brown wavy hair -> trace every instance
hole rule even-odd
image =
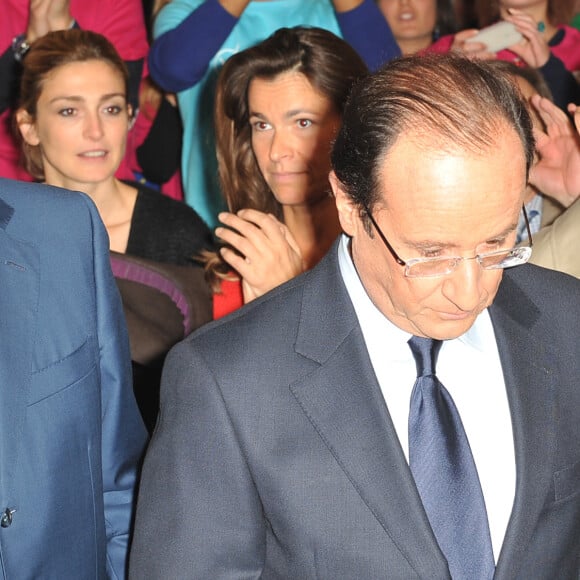
[[[227,60],[219,73],[216,90],[214,114],[219,180],[229,211],[236,212],[243,208],[251,208],[270,213],[282,219],[282,209],[263,178],[252,150],[248,103],[248,90],[252,79],[272,79],[285,72],[295,72],[303,74],[313,87],[329,99],[338,111],[342,112],[352,85],[369,72],[365,63],[354,49],[346,42],[329,31],[314,27],[281,28],[261,43],[234,55]],[[206,267],[211,285],[215,287],[213,273],[219,273],[221,260],[214,253],[213,257],[206,256]]]

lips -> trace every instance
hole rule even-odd
[[[460,312],[451,313],[443,312],[440,313],[440,317],[447,320],[464,320],[473,317],[473,313],[471,312],[460,311]]]
[[[91,151],[86,151],[82,153],[79,154],[80,157],[91,158],[101,158],[106,156],[107,155],[107,151],[103,150],[93,150]]]
[[[282,172],[270,173],[270,176],[275,180],[285,180],[292,179],[305,174],[305,172],[301,171],[296,171],[292,172]]]

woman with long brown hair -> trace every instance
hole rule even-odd
[[[215,315],[219,316],[260,295],[316,264],[328,250],[340,231],[336,209],[328,180],[331,144],[340,125],[343,106],[353,83],[367,72],[366,66],[356,52],[344,41],[328,31],[316,28],[297,27],[279,30],[263,42],[228,59],[222,68],[218,81],[215,113],[217,148],[220,181],[229,210],[218,217],[225,227],[218,227],[215,234],[226,243],[207,267],[217,292],[214,297]],[[234,291],[234,297],[227,297],[229,291]]]

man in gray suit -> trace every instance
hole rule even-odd
[[[578,579],[580,567],[580,356],[580,282],[570,277],[526,264],[531,248],[514,248],[517,223],[534,148],[531,124],[524,104],[511,84],[483,64],[450,56],[401,58],[355,86],[333,149],[331,181],[344,234],[319,266],[248,305],[226,320],[207,326],[173,349],[165,368],[160,419],[144,464],[130,569],[133,578],[421,579]]]

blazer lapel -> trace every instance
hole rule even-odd
[[[23,428],[32,370],[33,333],[39,296],[39,259],[36,247],[12,238],[4,231],[12,216],[12,208],[0,200],[0,314],[0,426],[0,451],[2,459],[2,468],[0,472],[3,484],[10,490],[7,499],[11,497],[14,491],[11,487],[13,482],[19,443],[22,439],[21,433]]]
[[[518,566],[529,542],[545,501],[546,491],[551,488],[554,469],[552,461],[556,451],[556,440],[552,422],[555,410],[555,386],[558,380],[555,369],[556,354],[550,346],[536,340],[530,330],[537,315],[537,308],[509,275],[504,275],[501,290],[490,311],[502,364],[512,419],[516,464],[516,488],[514,504],[496,570],[496,580],[517,577]]]
[[[297,352],[318,362],[321,366],[306,379],[294,383],[290,388],[302,408],[360,496],[419,577],[428,578],[448,578],[447,564],[439,549],[430,527],[372,367],[355,313],[340,275],[335,246],[321,267],[311,273],[311,281],[305,287],[299,334],[296,345]],[[326,288],[325,294],[321,296],[320,288]]]

